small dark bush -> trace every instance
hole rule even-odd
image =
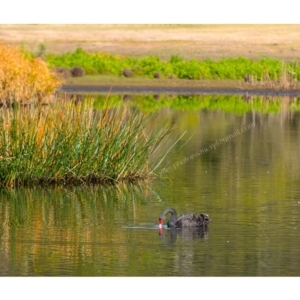
[[[83,68],[78,66],[76,66],[72,68],[71,71],[72,77],[80,77],[84,76],[85,72]]]
[[[66,78],[71,77],[71,75],[72,75],[70,70],[67,68],[59,67],[55,67],[57,68],[52,69],[53,72],[61,77],[65,79]]]
[[[123,76],[128,77],[132,77],[133,76],[133,72],[129,69],[124,69],[122,72]]]
[[[154,78],[158,79],[161,78],[161,74],[159,72],[155,72],[154,74]]]

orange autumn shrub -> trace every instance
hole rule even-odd
[[[15,101],[19,103],[35,101],[41,102],[50,98],[58,87],[62,84],[62,80],[53,73],[51,71],[43,60],[39,58],[33,58],[26,54],[17,47],[0,43],[0,102],[5,103],[11,103]]]

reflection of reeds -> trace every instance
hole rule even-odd
[[[129,215],[129,219],[132,223],[136,218],[136,214],[137,206],[148,200],[160,200],[159,195],[151,189],[147,182],[142,182],[132,184],[124,182],[120,182],[113,185],[70,186],[54,186],[29,188],[25,187],[20,187],[17,189],[0,189],[2,209],[0,209],[0,227],[5,225],[5,223],[20,225],[32,225],[36,222],[45,227],[66,221],[65,219],[70,221],[69,226],[79,226],[83,223],[85,218],[93,218],[97,213],[97,218],[96,222],[100,223],[111,214],[123,214],[119,219],[126,219]],[[61,199],[66,200],[62,205]],[[12,205],[13,209],[9,209]]]
[[[60,182],[70,183],[131,180],[147,178],[151,171],[149,167],[149,158],[151,154],[158,146],[164,137],[171,130],[171,124],[165,123],[161,127],[149,128],[151,117],[137,111],[119,107],[113,109],[105,108],[100,111],[94,110],[91,101],[85,101],[76,105],[69,101],[65,101],[48,106],[16,107],[12,109],[3,109],[0,114],[0,155],[1,159],[0,172],[0,180],[3,185],[27,184],[37,182],[41,183]]]
[[[134,223],[141,219],[144,203],[149,200],[153,201],[156,197],[156,193],[152,191],[148,185],[142,182],[135,184],[120,183],[113,186],[109,185],[98,185],[86,187],[79,186],[75,187],[60,186],[44,188],[38,187],[32,188],[0,189],[0,229],[1,233],[0,246],[1,253],[0,268],[1,276],[17,276],[58,275],[56,267],[58,261],[67,261],[74,266],[68,271],[59,271],[61,275],[73,275],[77,265],[82,265],[76,275],[86,275],[98,274],[92,267],[94,261],[104,261],[103,253],[105,253],[105,261],[111,258],[120,260],[129,265],[132,254],[132,247],[116,247],[115,251],[111,251],[112,242],[122,245],[128,244],[128,235],[121,230],[121,226]],[[32,256],[37,261],[44,262],[38,267],[32,268]]]

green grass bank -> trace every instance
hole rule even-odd
[[[177,55],[173,55],[169,60],[163,60],[156,56],[149,56],[141,58],[101,53],[89,53],[80,48],[75,51],[57,55],[49,54],[44,57],[51,68],[55,67],[72,68],[78,66],[84,69],[85,74],[90,75],[109,75],[129,77],[141,76],[147,78],[156,78],[171,79],[173,78],[197,80],[202,79],[229,79],[238,80],[242,79],[250,82],[256,80],[260,81],[279,80],[284,77],[288,80],[297,82],[300,77],[300,68],[297,61],[291,62],[286,62],[276,59],[264,58],[256,60],[243,57],[231,58],[226,58],[219,60],[213,60],[209,59],[203,60],[198,60],[194,59],[186,60]]]

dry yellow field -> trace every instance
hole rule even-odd
[[[209,58],[214,59],[242,56],[252,58],[270,57],[285,60],[298,60],[300,55],[300,25],[181,25],[111,25],[105,24],[97,25],[9,25],[0,24],[0,41],[20,45],[31,51],[38,51],[39,45],[44,44],[48,53],[62,53],[75,50],[78,46],[87,51],[96,52],[107,52],[117,54],[140,56],[156,55],[163,59],[167,59],[172,55],[179,55],[186,59],[190,58],[203,59]]]

